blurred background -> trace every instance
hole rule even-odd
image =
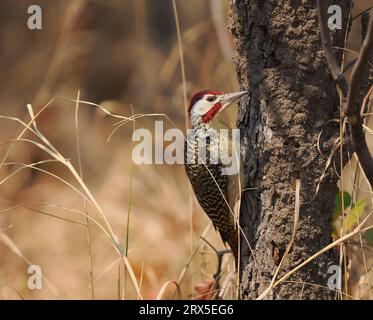
[[[1,115],[16,117],[26,122],[30,120],[26,105],[31,103],[35,114],[50,101],[50,105],[37,118],[38,128],[61,154],[79,169],[76,144],[75,101],[80,89],[80,99],[101,105],[116,114],[131,116],[131,104],[135,114],[164,113],[181,129],[185,128],[183,92],[175,19],[172,2],[167,0],[43,1],[6,1],[0,2],[0,101]],[[107,142],[117,120],[92,106],[81,104],[79,108],[79,135],[81,163],[84,181],[101,207],[120,243],[125,247],[129,198],[132,204],[129,225],[128,258],[139,282],[141,277],[141,291],[144,298],[155,298],[162,286],[169,280],[178,280],[208,221],[198,206],[194,206],[192,222],[190,218],[188,183],[182,165],[144,165],[131,167],[133,123],[124,124]],[[102,230],[93,223],[89,224],[91,253],[88,252],[86,218],[68,209],[84,210],[85,206],[81,196],[64,183],[42,172],[25,168],[1,184],[1,206],[0,227],[13,244],[0,242],[0,294],[3,299],[19,298],[15,290],[24,298],[91,298],[90,279],[90,258],[91,254],[95,298],[118,299],[118,269],[120,264],[124,289],[123,264]],[[233,51],[226,25],[228,1],[177,1],[185,63],[187,94],[207,88],[231,91],[237,88],[232,60]],[[195,284],[211,278],[216,258],[207,245],[203,245],[194,257],[182,283],[183,298],[199,294],[194,290]],[[11,150],[1,173],[1,180],[25,163],[34,163],[51,158],[45,151],[28,142],[18,142]],[[43,290],[29,290],[27,286],[27,262],[40,266],[49,284],[43,283]],[[28,30],[27,25],[27,9],[33,3],[42,7],[42,30]],[[79,187],[71,173],[61,163],[45,163],[38,166]],[[1,119],[0,135],[2,142],[16,138],[23,128],[13,121]],[[154,120],[165,120],[161,116],[136,119],[136,127],[154,129]],[[137,298],[137,293],[127,274],[125,298]],[[212,230],[205,236],[219,249],[223,245]],[[82,223],[78,224],[43,214],[47,213]],[[24,138],[38,140],[33,134],[27,133]],[[9,146],[2,145],[2,158]],[[165,121],[165,130],[173,127]],[[88,207],[93,219],[96,212]],[[171,285],[169,291],[173,292],[176,288]]]
[[[0,5],[0,133],[2,167],[0,173],[0,299],[100,299],[137,298],[138,294],[130,274],[124,271],[123,262],[102,227],[86,218],[85,214],[100,222],[96,206],[91,206],[77,191],[87,194],[69,168],[57,161],[46,161],[52,155],[29,141],[10,141],[18,137],[43,143],[40,138],[29,132],[22,134],[24,128],[17,119],[28,123],[31,119],[26,105],[31,103],[34,114],[43,109],[36,119],[37,128],[63,157],[70,161],[107,219],[118,243],[124,248],[143,298],[153,299],[166,288],[162,297],[174,297],[175,285],[167,281],[179,281],[182,298],[198,298],[210,284],[216,265],[216,254],[206,243],[200,240],[201,233],[217,250],[224,247],[213,229],[207,229],[209,222],[197,204],[191,200],[183,165],[133,165],[131,160],[133,123],[129,122],[120,128],[108,139],[118,120],[91,104],[80,103],[76,128],[76,99],[102,105],[111,113],[129,117],[133,114],[166,114],[179,129],[185,129],[183,86],[174,10],[172,0],[115,0],[23,1],[1,0]],[[238,89],[233,64],[234,48],[227,28],[229,0],[176,0],[184,58],[187,96],[203,89],[217,89],[228,92]],[[42,30],[28,30],[27,25],[27,9],[32,3],[42,7]],[[30,291],[27,284],[29,277],[27,270],[30,264],[41,266],[43,275],[43,289]],[[360,50],[360,21],[355,21],[348,45],[353,50]],[[154,120],[165,120],[161,116],[143,116],[136,120],[135,126],[154,130]],[[355,1],[354,14],[372,5],[373,1]],[[227,281],[233,282],[225,297],[235,296],[234,281],[227,272]],[[355,286],[354,296],[364,297],[368,293]],[[232,123],[236,110],[224,116]],[[174,126],[166,120],[165,130]],[[357,276],[353,284],[363,281]],[[35,168],[24,166],[33,163]],[[359,276],[362,272],[356,267]]]

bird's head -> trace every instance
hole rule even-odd
[[[238,99],[247,94],[247,91],[243,91],[225,94],[224,92],[211,90],[205,90],[197,93],[192,97],[188,110],[192,127],[197,127],[206,124],[210,123],[219,113]]]

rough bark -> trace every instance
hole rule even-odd
[[[235,61],[238,78],[242,89],[249,90],[251,96],[240,103],[237,123],[241,131],[241,150],[243,162],[243,173],[247,179],[245,187],[250,189],[243,193],[240,217],[240,223],[253,249],[252,255],[245,240],[241,238],[241,299],[254,299],[268,287],[278,264],[290,240],[293,227],[295,191],[295,180],[300,178],[301,186],[300,192],[301,198],[300,217],[294,245],[279,275],[283,275],[331,242],[331,220],[338,179],[332,167],[328,171],[315,198],[316,187],[325,167],[333,143],[339,134],[338,126],[326,125],[328,120],[339,117],[338,94],[328,71],[321,46],[316,4],[315,0],[284,0],[280,1],[266,0],[231,0],[231,18],[230,29],[235,39],[238,52]],[[335,292],[328,289],[328,266],[338,264],[337,256],[333,251],[329,251],[304,267],[271,291],[266,299],[335,299]],[[342,47],[345,29],[333,31],[334,46]],[[340,5],[346,22],[350,1],[337,0],[332,3]],[[317,148],[317,137],[324,127],[320,146],[325,155],[320,155]]]

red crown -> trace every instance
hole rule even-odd
[[[210,90],[203,90],[193,95],[193,98],[192,96],[188,109],[189,114],[194,104],[199,100],[203,98],[206,94],[219,95],[223,94],[223,92],[222,91]]]

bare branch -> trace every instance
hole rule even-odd
[[[357,18],[366,14],[370,15],[369,14],[369,12],[372,8],[373,10],[373,6],[370,7],[364,10],[354,17],[353,16],[352,21],[356,20]]]
[[[367,33],[363,42],[359,57],[353,68],[351,76],[350,87],[339,66],[333,51],[331,39],[327,24],[327,2],[324,0],[317,0],[318,11],[322,44],[330,71],[334,80],[340,89],[343,95],[347,100],[344,106],[344,113],[351,125],[352,138],[355,151],[361,164],[361,166],[371,186],[373,186],[373,159],[370,153],[367,145],[362,123],[360,112],[360,108],[356,108],[360,103],[360,84],[363,77],[364,69],[368,67],[368,62],[373,45],[373,19],[370,19]]]
[[[366,37],[367,32],[370,18],[370,16],[369,12],[366,11],[361,14],[361,23],[362,31],[361,29],[362,40],[363,42]]]
[[[357,95],[358,95],[359,85],[363,70],[367,67],[369,58],[370,58],[369,54],[373,47],[373,19],[371,19],[368,28],[368,32],[364,40],[360,54],[358,60],[355,65],[352,71],[350,84],[350,88],[348,94],[347,102],[344,109],[344,112],[347,117],[351,117],[357,113],[357,109],[355,107]],[[350,122],[355,120],[349,118]]]
[[[371,17],[369,24],[367,34],[365,37],[359,57],[352,71],[350,85],[348,93],[347,101],[344,107],[344,112],[348,119],[351,126],[352,137],[355,151],[361,164],[361,166],[371,186],[373,186],[373,159],[368,148],[362,125],[362,121],[360,113],[360,108],[356,108],[359,103],[360,85],[364,71],[364,68],[368,68],[368,61],[370,57],[370,54],[373,48],[373,20]]]
[[[339,66],[334,53],[331,39],[327,24],[327,4],[325,0],[317,0],[318,12],[320,27],[322,45],[324,50],[324,54],[326,58],[328,65],[330,71],[333,79],[336,83],[340,89],[344,97],[346,97],[348,93],[348,84]]]

